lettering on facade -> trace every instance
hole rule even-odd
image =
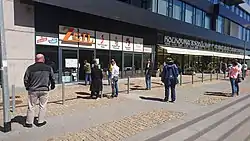
[[[86,45],[90,45],[94,44],[94,40],[92,38],[91,40],[91,35],[88,33],[86,33],[74,32],[74,28],[69,28],[69,29],[63,39],[63,42],[69,42],[78,43]],[[73,38],[70,38],[71,37]]]
[[[222,45],[220,45],[204,41],[200,41],[188,39],[185,39],[177,37],[165,36],[164,40],[164,44],[167,46],[174,47],[184,48],[187,49],[202,50],[211,51],[227,53],[238,54],[244,55],[244,51],[243,50],[230,47]]]

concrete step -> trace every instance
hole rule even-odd
[[[228,132],[233,128],[243,121],[244,121],[244,119],[248,118],[248,112],[250,109],[250,98],[248,98],[227,108],[224,110],[209,117],[205,117],[203,120],[196,122],[177,132],[163,139],[165,141],[192,141],[196,140],[200,141],[205,140],[214,140],[218,139]]]

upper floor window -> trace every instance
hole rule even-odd
[[[182,14],[182,2],[178,0],[174,0],[173,3],[173,18],[180,20],[181,20]]]
[[[211,25],[211,19],[209,15],[207,14],[205,14],[205,28],[210,29]]]
[[[216,23],[216,31],[220,33],[223,33],[223,18],[220,16],[218,16]]]
[[[167,16],[167,1],[169,0],[158,0],[158,12],[159,14]]]
[[[193,22],[193,7],[187,4],[185,6],[185,22],[192,24]]]
[[[202,19],[203,15],[202,17],[202,11],[198,9],[194,10],[196,11],[195,14],[196,15],[195,18],[195,24],[198,26],[202,26],[203,18]]]

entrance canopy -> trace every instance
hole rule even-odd
[[[244,55],[232,54],[223,53],[208,51],[197,50],[187,49],[176,48],[170,47],[160,46],[161,48],[166,50],[168,52],[166,53],[179,54],[195,55],[204,56],[213,56],[227,58],[242,59],[244,59]],[[245,59],[250,59],[250,57],[249,56],[245,56]]]

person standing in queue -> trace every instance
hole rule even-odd
[[[232,66],[229,71],[229,75],[232,91],[232,95],[230,96],[234,97],[236,95],[234,94],[239,95],[239,84],[241,81],[240,75],[241,71],[241,69],[239,67],[238,63],[235,61],[237,60],[233,61]]]
[[[119,72],[119,68],[116,63],[115,60],[112,60],[112,68],[111,77],[111,81],[112,85],[111,83],[112,90],[112,94],[111,97],[118,97],[118,86]]]
[[[91,77],[91,67],[90,62],[89,64],[87,60],[84,61],[84,65],[85,79],[85,84],[86,86],[89,80],[89,84],[91,84],[91,80],[92,82]]]
[[[92,99],[95,94],[96,98],[97,100],[100,96],[100,93],[103,89],[103,82],[102,84],[103,75],[102,71],[99,67],[96,61],[95,59],[93,63],[94,65],[91,71],[91,79],[92,79],[90,87],[91,95]]]
[[[25,73],[24,78],[24,83],[25,87],[28,92],[28,106],[26,123],[26,127],[30,128],[33,126],[35,111],[35,107],[37,103],[37,100],[39,100],[39,113],[38,117],[37,126],[40,127],[46,124],[47,123],[45,120],[46,108],[48,100],[48,94],[49,90],[53,90],[55,87],[55,81],[53,69],[49,66],[45,64],[45,59],[43,54],[37,54],[35,59],[36,63],[28,67]]]
[[[151,79],[153,66],[149,58],[148,61],[146,65],[145,72],[145,76],[146,86],[146,90],[151,90]]]
[[[170,102],[174,102],[176,101],[176,92],[175,88],[177,83],[178,85],[178,74],[179,76],[178,67],[174,63],[172,59],[173,58],[167,58],[167,63],[164,67],[162,75],[161,80],[164,84],[165,86],[165,96],[164,101],[167,102],[169,101]],[[170,93],[169,89],[171,89],[171,101],[170,101],[169,100],[169,93]]]

